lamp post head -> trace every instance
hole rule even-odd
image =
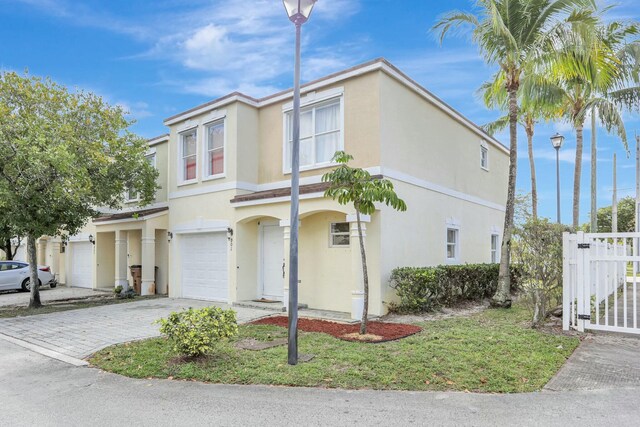
[[[289,18],[293,23],[297,25],[301,25],[305,23],[309,18],[315,4],[317,0],[283,0],[283,3]]]
[[[565,137],[558,133],[557,133],[549,139],[551,139],[551,142],[554,148],[558,150],[560,149],[562,145]]]

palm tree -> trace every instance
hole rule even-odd
[[[537,77],[537,84],[551,88],[555,87],[555,92],[561,95],[561,105],[556,114],[571,124],[576,132],[576,152],[575,159],[572,226],[575,231],[579,224],[580,187],[583,151],[583,131],[587,113],[592,112],[608,132],[614,131],[620,138],[624,146],[628,150],[627,137],[622,116],[622,108],[634,109],[640,105],[640,87],[638,87],[638,61],[640,49],[638,42],[626,43],[628,36],[638,34],[637,24],[622,24],[617,22],[607,25],[599,25],[591,27],[592,31],[586,31],[580,22],[567,27],[557,29],[558,33],[556,50],[551,55],[545,71]],[[592,152],[597,156],[594,138]],[[595,182],[595,168],[591,177]]]
[[[505,76],[504,89],[507,95],[510,139],[510,160],[499,278],[496,293],[492,299],[492,307],[511,307],[509,263],[511,250],[511,237],[513,228],[517,165],[517,128],[519,113],[518,93],[520,88],[520,82],[526,71],[548,44],[548,36],[563,14],[571,14],[574,19],[581,20],[581,15],[573,13],[576,9],[595,8],[595,0],[476,0],[479,16],[470,12],[454,11],[444,16],[433,28],[440,32],[441,42],[449,31],[469,25],[473,31],[473,38],[486,62],[491,65],[498,65]]]
[[[537,219],[537,208],[538,204],[535,160],[533,150],[533,140],[535,133],[535,126],[539,120],[552,118],[557,106],[557,97],[543,92],[541,88],[529,88],[528,81],[525,76],[521,84],[523,89],[519,97],[520,107],[518,123],[522,126],[526,134],[531,181],[531,203],[533,219]],[[491,81],[485,82],[481,87],[479,91],[485,104],[488,108],[506,110],[507,106],[507,100],[503,89],[504,85],[504,73],[498,72]],[[491,134],[504,130],[509,124],[509,116],[505,115],[490,123],[483,126],[484,130]]]

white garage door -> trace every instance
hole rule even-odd
[[[69,242],[70,254],[70,285],[74,287],[92,288],[93,270],[93,245],[89,242]]]
[[[198,234],[186,234],[181,237],[182,279],[182,297],[187,298],[221,301],[226,302],[228,298],[227,237],[225,233],[200,233]]]

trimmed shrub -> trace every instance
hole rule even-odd
[[[183,355],[195,357],[207,354],[212,352],[217,341],[231,337],[237,334],[238,330],[236,312],[230,309],[226,310],[216,307],[207,307],[200,309],[190,308],[186,310],[171,313],[167,319],[160,319],[160,332],[169,338],[173,343],[174,350]]]
[[[391,311],[402,313],[417,313],[431,311],[437,308],[451,306],[462,301],[476,301],[492,296],[496,291],[499,272],[499,264],[469,264],[465,265],[445,265],[421,268],[408,267],[396,268],[392,273],[390,278],[391,286],[396,291],[401,303],[391,303],[389,307]],[[520,270],[519,266],[511,266],[511,273],[512,289],[515,290],[519,288]]]

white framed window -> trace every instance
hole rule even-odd
[[[335,152],[344,149],[343,122],[343,96],[318,103],[301,109],[300,126],[300,169],[311,169],[331,165]],[[293,126],[293,120],[292,111],[287,111],[285,115],[284,124],[285,128],[284,173],[291,173]]]
[[[153,168],[157,168],[156,161],[156,154],[155,152],[145,156],[145,157],[147,161]]]
[[[225,176],[225,133],[225,124],[224,119],[213,122],[205,126],[205,136],[204,148],[205,152],[204,173],[204,178],[209,179],[220,178]]]
[[[485,170],[489,170],[489,152],[488,145],[483,141],[480,146],[480,164],[481,168]]]
[[[192,183],[197,181],[197,130],[195,128],[184,132],[179,135],[179,156],[180,160],[178,173],[179,173],[178,182],[181,184],[185,184]]]
[[[498,234],[492,234],[491,237],[491,253],[490,251],[491,259],[491,263],[498,263],[500,259],[500,251],[499,240],[500,238]]]
[[[459,228],[447,227],[446,238],[446,258],[447,262],[454,263],[458,262],[459,260],[460,243],[459,242]]]
[[[338,223],[330,223],[330,247],[350,247],[350,224],[347,222],[342,222]]]

